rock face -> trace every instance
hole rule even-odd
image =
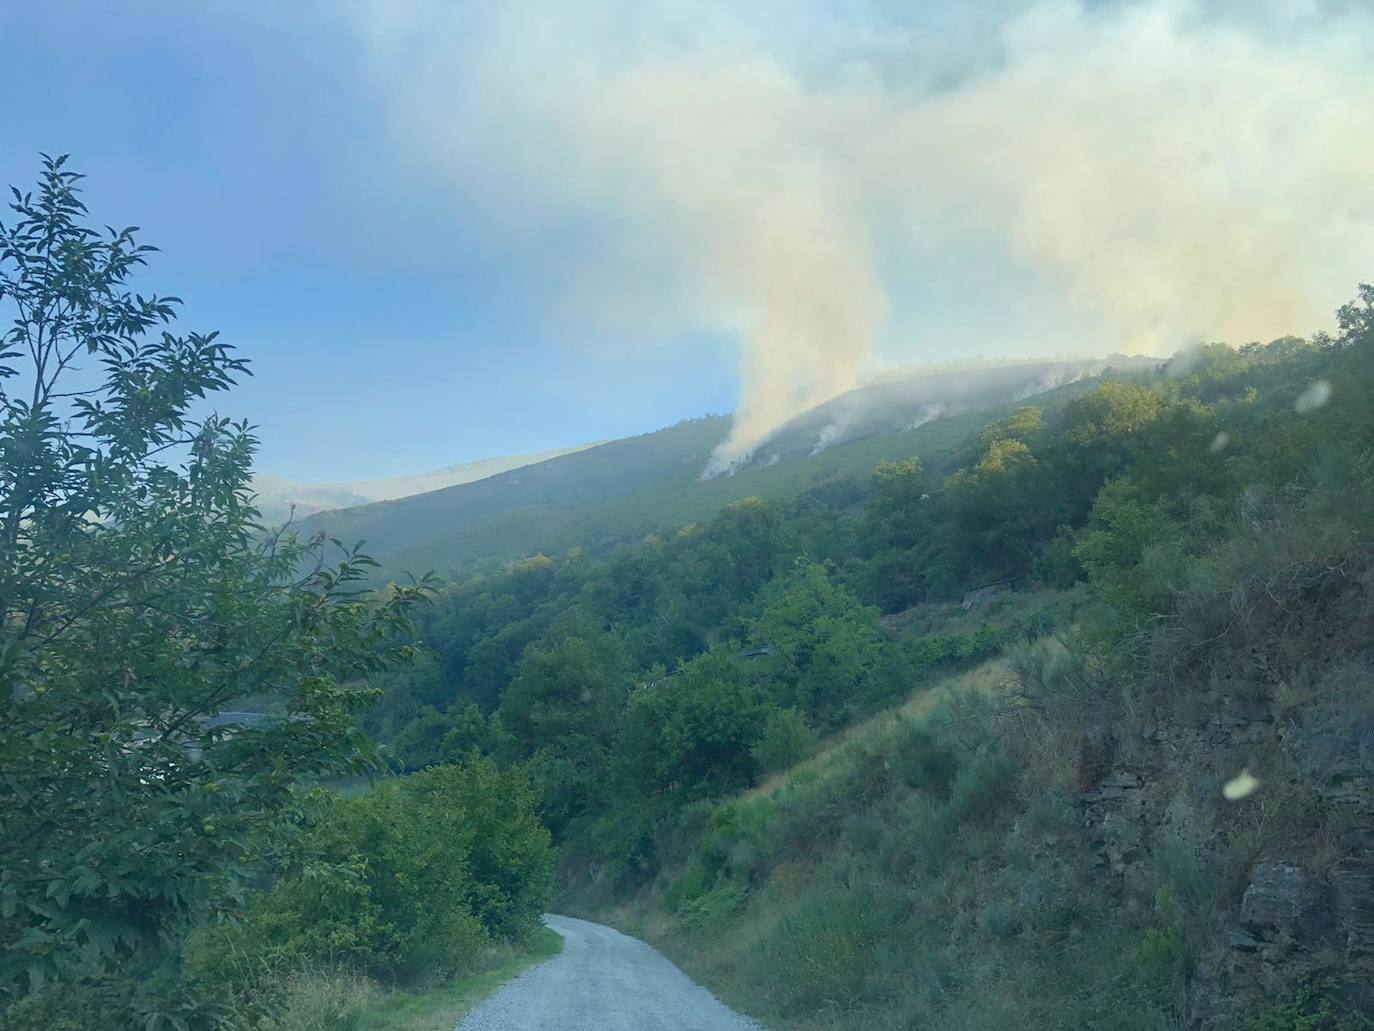
[[[1334,666],[1315,678],[1301,704],[1282,709],[1264,694],[1215,698],[1186,712],[1145,708],[1111,727],[1119,746],[1103,752],[1104,762],[1078,788],[1074,803],[1092,852],[1095,887],[1148,903],[1159,882],[1161,857],[1176,849],[1197,869],[1208,944],[1199,950],[1180,1026],[1192,1031],[1214,1031],[1227,1025],[1239,997],[1259,1006],[1289,998],[1295,986],[1314,978],[1331,985],[1359,1012],[1374,1015],[1374,690],[1374,665]],[[1220,787],[1238,770],[1254,762],[1266,764],[1257,796],[1241,802],[1224,801]],[[1227,871],[1246,847],[1253,848],[1236,876]],[[1282,829],[1264,824],[1272,812]]]
[[[1239,922],[1242,929],[1258,943],[1282,942],[1310,948],[1334,941],[1336,929],[1330,888],[1326,883],[1310,875],[1299,866],[1285,863],[1260,863],[1254,867],[1240,906]]]
[[[1330,875],[1333,891],[1333,903],[1346,948],[1351,956],[1368,963],[1374,960],[1374,855],[1367,850],[1361,855],[1349,857],[1336,864]]]

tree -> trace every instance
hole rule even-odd
[[[1061,434],[1074,444],[1082,448],[1100,449],[1116,445],[1142,430],[1158,416],[1161,403],[1160,395],[1147,387],[1108,381],[1090,393],[1067,403],[1063,412]]]
[[[604,773],[616,721],[622,711],[629,684],[621,643],[574,609],[569,617],[527,648],[517,674],[508,687],[496,716],[506,737],[497,752],[510,761],[526,760],[526,770],[541,794],[541,815],[556,835],[585,815],[596,792],[595,787]]]
[[[1028,406],[1018,409],[1009,416],[991,423],[976,434],[960,457],[960,465],[972,466],[995,445],[1002,441],[1015,441],[1028,446],[1036,443],[1043,433],[1043,412],[1040,408]]]
[[[612,793],[618,808],[621,798],[669,796],[674,805],[695,798],[737,790],[750,784],[756,769],[751,750],[762,729],[767,712],[759,690],[735,654],[735,646],[719,646],[679,665],[670,675],[658,669],[631,696],[619,728],[610,776]]]
[[[759,673],[772,677],[771,700],[783,707],[794,707],[814,717],[822,724],[837,725],[866,691],[869,676],[876,665],[881,644],[877,610],[861,605],[851,591],[833,581],[830,567],[803,558],[789,575],[776,580],[760,593],[759,610],[749,623],[749,643],[768,654],[755,660]]]
[[[548,744],[574,735],[608,745],[629,685],[619,642],[577,613],[527,648],[517,674],[507,689],[499,711],[506,726],[527,755]]]
[[[247,994],[262,995],[263,956],[271,956],[280,971],[342,964],[389,981],[420,982],[470,969],[494,941],[526,941],[537,929],[554,887],[554,855],[548,833],[535,816],[535,793],[520,771],[499,771],[491,761],[474,757],[385,782],[368,795],[349,799],[331,797],[315,826],[295,844],[290,871],[250,901],[245,920],[197,929],[188,949],[188,966],[194,980],[237,982]]]
[[[250,426],[201,410],[205,398],[229,388],[248,365],[213,334],[174,335],[177,298],[132,293],[129,282],[154,249],[137,243],[134,229],[100,233],[88,226],[76,176],[61,158],[45,159],[36,194],[13,194],[14,224],[0,224],[0,302],[12,314],[0,354],[0,723],[0,1006],[57,978],[103,996],[108,1024],[152,1025],[161,1011],[193,1024],[191,1005],[159,995],[150,976],[193,911],[214,911],[235,899],[268,859],[297,802],[298,778],[358,770],[369,758],[353,712],[373,697],[364,678],[405,651],[406,612],[428,586],[393,587],[375,602],[357,589],[371,562],[354,551],[333,568],[323,564],[323,542],[261,536],[248,485],[256,441]],[[277,717],[224,722],[217,713],[252,703],[269,707]]]
[[[933,487],[919,459],[914,458],[899,462],[883,462],[873,470],[875,494],[864,512],[862,535],[870,554],[886,549],[909,549],[921,541],[925,527],[921,515]]]

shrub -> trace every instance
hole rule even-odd
[[[1004,752],[986,749],[976,755],[959,769],[950,788],[949,807],[951,817],[958,822],[979,822],[994,816],[1015,794],[1018,769],[1015,760]]]
[[[976,921],[978,929],[996,939],[1006,939],[1015,935],[1019,929],[1019,920],[1013,907],[1004,900],[994,900],[986,905],[979,913]]]
[[[891,934],[902,914],[901,900],[889,889],[870,883],[853,883],[843,879],[838,883],[820,885],[804,895],[795,909],[766,936],[758,952],[759,981],[777,986],[778,1000],[784,1013],[792,1014],[826,1007],[851,1005],[868,996],[870,987],[880,974],[882,956],[890,951]]]
[[[925,788],[943,796],[947,794],[951,783],[958,769],[958,761],[954,754],[941,744],[927,727],[915,722],[908,722],[899,727],[892,756],[892,763],[898,775],[907,786],[914,788]]]
[[[746,903],[748,895],[748,884],[738,880],[726,880],[709,891],[684,901],[677,910],[677,915],[682,926],[689,929],[699,930],[734,916],[742,910]]]
[[[957,827],[948,809],[929,795],[920,794],[909,800],[902,810],[901,822],[908,839],[908,856],[915,869],[929,874],[938,872],[953,851]]]
[[[1072,530],[1068,527],[1060,527],[1056,536],[1045,542],[1032,565],[1032,575],[1047,587],[1058,589],[1068,589],[1084,577],[1084,570],[1075,553],[1075,542]]]
[[[1156,896],[1157,907],[1165,917],[1176,922],[1184,919],[1200,923],[1210,914],[1215,894],[1213,878],[1193,851],[1176,837],[1168,837],[1161,844],[1154,856],[1156,882],[1159,886]]]
[[[713,875],[708,875],[706,869],[700,861],[695,860],[689,864],[682,874],[669,885],[664,894],[663,901],[664,908],[671,912],[677,913],[709,890],[714,880]]]
[[[387,980],[420,981],[435,973],[464,969],[492,939],[525,939],[536,927],[553,889],[553,856],[548,833],[536,819],[534,794],[521,774],[500,772],[489,761],[477,760],[462,765],[439,767],[384,785],[362,798],[333,800],[303,845],[295,869],[254,901],[243,924],[202,929],[188,945],[186,966],[193,980],[202,985],[241,986],[270,972],[349,969]],[[235,966],[240,956],[255,957],[262,968]]]
[[[1138,957],[1142,975],[1162,1002],[1175,996],[1180,985],[1191,971],[1193,960],[1192,954],[1182,934],[1175,929],[1150,928],[1142,939],[1138,952]]]
[[[807,758],[816,749],[817,735],[807,722],[804,714],[795,708],[776,709],[768,714],[760,737],[752,749],[752,757],[764,772],[773,772],[789,768]]]
[[[1290,997],[1282,1003],[1242,1019],[1238,1024],[1240,1031],[1368,1031],[1374,1024],[1337,1000],[1339,991],[1329,979],[1317,977],[1303,980],[1294,989]]]

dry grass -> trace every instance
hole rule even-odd
[[[899,725],[928,714],[943,702],[956,695],[965,694],[995,695],[1005,690],[1011,671],[1005,659],[995,658],[922,688],[904,702],[853,725],[824,740],[815,754],[797,765],[772,775],[738,797],[745,802],[774,795],[799,781],[815,779],[823,775],[841,752],[853,748],[861,748],[889,734]]]

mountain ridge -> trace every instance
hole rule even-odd
[[[820,446],[801,417],[779,431],[800,435],[784,454],[767,449],[729,474],[703,479],[709,458],[730,431],[730,416],[702,416],[645,434],[623,438],[463,484],[393,500],[319,513],[301,522],[303,532],[320,532],[349,544],[362,542],[387,577],[433,570],[445,575],[463,574],[537,553],[560,554],[574,547],[600,550],[707,518],[726,505],[752,495],[782,501],[831,476],[865,474],[880,462],[914,457],[937,466],[971,434],[1032,396],[1051,407],[1087,389],[1107,372],[1105,359],[1094,375],[1082,374],[1082,362],[1040,362],[973,370],[968,375],[988,389],[967,391],[963,399],[953,398],[947,377],[941,384],[952,401],[935,419],[912,420],[901,405],[888,405],[884,416],[845,439]],[[905,392],[889,383],[879,390],[900,395],[908,407],[929,402],[919,387]],[[1027,396],[1026,389],[1043,385],[1048,371],[1062,373],[1067,382]],[[1137,371],[1154,360],[1134,359],[1122,372]]]
[[[362,480],[323,482],[301,482],[262,473],[254,475],[253,484],[264,521],[275,525],[294,516],[305,517],[324,511],[396,499],[472,482],[515,469],[582,451],[605,442],[596,442],[514,455],[498,456],[454,464],[415,474]]]

